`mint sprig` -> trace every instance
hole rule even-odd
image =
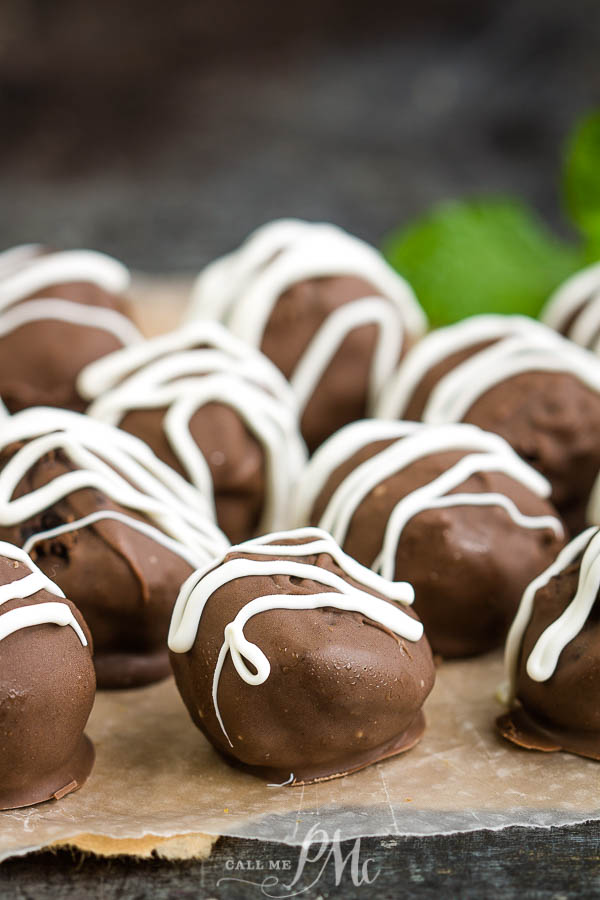
[[[564,170],[564,188],[566,207],[571,217],[583,235],[586,243],[586,256],[589,263],[600,258],[600,111],[596,111],[583,119],[577,126],[568,142]]]
[[[583,264],[582,252],[557,239],[528,207],[517,200],[508,198],[492,198],[442,204],[412,226],[396,231],[386,241],[382,250],[388,260],[412,285],[434,328],[478,313],[518,313],[536,316],[554,288]]]
[[[516,198],[494,198],[450,202],[437,207],[414,224],[396,231],[385,240],[383,251],[389,262],[411,282],[434,327],[450,323],[477,313],[518,313],[537,316],[549,295],[564,279],[587,263],[600,259],[600,109],[587,115],[576,127],[567,144],[563,175],[564,197],[567,210],[584,239],[577,244],[569,244],[559,240],[530,208]]]

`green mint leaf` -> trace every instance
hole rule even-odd
[[[527,206],[514,199],[491,198],[461,202],[449,202],[438,207],[415,224],[395,232],[384,243],[383,252],[388,260],[413,286],[434,327],[457,321],[467,316],[482,313],[518,313],[536,316],[554,288],[583,264],[581,252],[559,241]]]
[[[600,258],[600,111],[595,111],[584,118],[576,128],[568,143],[565,163],[564,178],[565,197],[567,208],[574,222],[583,233],[587,242],[586,256],[589,262]]]

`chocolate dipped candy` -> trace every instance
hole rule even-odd
[[[230,334],[217,322],[204,321],[191,324],[172,333],[117,351],[85,368],[78,379],[79,393],[94,401],[88,409],[88,415],[119,427],[145,440],[158,456],[202,491],[213,507],[220,526],[234,543],[252,536],[288,526],[291,491],[306,461],[306,450],[299,432],[297,406],[292,390],[277,368],[263,355]]]
[[[221,553],[228,543],[211,518],[209,507],[199,491],[159,460],[141,440],[75,412],[33,407],[4,420],[0,432],[0,537],[23,547],[47,575],[53,578],[84,614],[94,638],[96,668],[99,687],[128,687],[152,682],[170,674],[166,642],[171,613],[180,586],[193,570]]]
[[[523,462],[502,438],[470,425],[429,426],[410,422],[369,420],[349,425],[328,440],[312,458],[299,485],[295,516],[296,524],[309,523],[329,531],[348,554],[389,580],[403,576],[415,589],[415,607],[434,651],[446,657],[461,657],[484,652],[502,644],[526,584],[549,564],[563,544],[563,526],[548,499],[551,486],[541,475]]]
[[[600,361],[587,351],[566,340],[544,325],[523,317],[477,316],[430,334],[408,354],[382,395],[377,412],[383,418],[420,419],[426,423],[469,422],[505,437],[518,454],[551,481],[553,501],[571,533],[577,533],[586,524],[589,496],[600,470]]]
[[[505,660],[507,683],[501,691],[501,697],[511,709],[496,721],[501,735],[522,747],[547,751],[563,750],[600,761],[600,530],[593,526],[577,536],[561,552],[553,563],[526,588],[506,643]]]
[[[281,786],[325,780],[349,773],[410,748],[420,739],[425,726],[421,708],[435,681],[432,655],[421,624],[409,606],[414,595],[410,584],[385,581],[347,556],[326,532],[310,528],[264,536],[232,548],[220,561],[197,572],[183,586],[174,611],[168,640],[177,686],[194,722],[228,761]]]
[[[382,386],[408,345],[426,329],[426,319],[408,283],[391,268],[374,248],[332,225],[310,223],[297,220],[279,220],[257,229],[236,251],[209,265],[197,278],[192,297],[189,318],[219,318],[236,335],[262,350],[290,380],[301,410],[301,431],[311,452],[340,426],[368,415]]]
[[[121,295],[129,283],[129,272],[121,263],[104,254],[83,250],[51,252],[37,245],[23,245],[0,254],[0,397],[10,413],[35,405],[49,405],[82,411],[86,405],[76,389],[76,376],[86,364],[121,347],[141,341],[141,335],[126,311]]]
[[[81,614],[58,587],[35,565],[24,551],[6,542],[0,542],[0,809],[9,809],[61,798],[84,784],[93,766],[94,750],[84,731],[95,697],[95,677],[92,659],[90,634]]]
[[[544,323],[578,344],[596,353],[600,353],[600,262],[580,270],[565,281],[552,295],[543,309],[540,317]]]

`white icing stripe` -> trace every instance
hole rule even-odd
[[[295,492],[292,523],[297,527],[303,526],[309,521],[314,504],[330,476],[345,460],[349,459],[369,444],[380,441],[401,438],[413,432],[421,426],[413,422],[403,422],[368,419],[349,424],[341,429],[326,440],[311,457]]]
[[[395,434],[390,422],[368,421],[347,426],[320,448],[309,463],[298,487],[296,503],[296,523],[300,524],[310,519],[315,501],[336,469],[361,449],[381,440],[394,439],[393,443],[355,467],[340,483],[329,500],[319,523],[320,527],[330,532],[337,542],[343,546],[353,518],[362,501],[386,479],[428,455],[455,450],[472,451],[431,482],[409,493],[394,506],[386,524],[381,549],[372,565],[373,570],[389,580],[394,577],[397,548],[406,524],[415,516],[428,509],[456,506],[498,506],[504,509],[517,526],[532,529],[548,528],[561,538],[564,528],[559,519],[553,516],[528,516],[522,513],[508,497],[497,493],[466,492],[449,494],[474,474],[487,471],[503,473],[526,487],[539,497],[548,497],[551,490],[549,482],[520,459],[505,441],[497,435],[485,432],[475,426],[461,424],[432,427],[415,423],[395,423],[397,430]]]
[[[426,319],[409,285],[391,268],[374,248],[334,226],[284,220],[265,227],[252,236],[235,252],[212,264],[197,279],[191,301],[191,317],[219,316],[234,333],[259,348],[270,316],[280,296],[294,284],[307,279],[337,276],[354,276],[371,284],[381,297],[365,297],[345,304],[334,311],[317,332],[303,354],[291,378],[302,408],[345,338],[352,329],[369,322],[379,323],[379,341],[372,365],[371,378],[371,395],[375,394],[393,370],[399,355],[405,330],[414,336],[422,334],[426,326]],[[387,311],[382,314],[382,306],[387,300]]]
[[[433,331],[411,349],[381,395],[375,414],[381,418],[402,418],[415,390],[427,373],[434,367],[452,355],[480,343],[519,335],[529,337],[533,340],[554,337],[543,325],[525,316],[480,315],[468,318],[454,325]]]
[[[87,646],[87,641],[83,632],[67,604],[59,602],[47,602],[19,607],[3,613],[1,609],[3,604],[16,599],[26,599],[43,590],[63,599],[65,595],[60,588],[45,575],[30,558],[25,550],[6,542],[0,541],[0,557],[14,560],[22,564],[29,570],[29,574],[17,580],[0,585],[0,641],[19,630],[39,624],[55,624],[63,626],[71,626],[79,638],[83,646]]]
[[[30,574],[21,579],[0,586],[0,606],[7,601],[15,599],[25,599],[41,590],[45,590],[61,598],[65,596],[62,590],[42,572],[39,568],[31,559],[26,551],[8,542],[0,541],[0,556],[17,561],[22,564],[30,570]]]
[[[329,501],[320,523],[321,527],[329,531],[339,543],[343,544],[354,513],[365,497],[386,479],[428,455],[454,450],[475,451],[462,459],[432,482],[409,494],[399,502],[395,516],[399,522],[405,511],[411,517],[428,508],[429,501],[460,485],[476,472],[495,471],[505,473],[542,497],[549,494],[549,484],[506,447],[488,439],[492,436],[483,431],[467,433],[460,427],[443,426],[433,429],[422,427],[412,434],[402,438],[356,467],[341,483]]]
[[[424,422],[435,423],[460,421],[478,399],[491,389],[505,380],[527,372],[565,372],[574,376],[593,391],[600,391],[600,363],[592,355],[557,335],[550,339],[537,339],[517,337],[508,338],[476,354],[452,370],[438,382],[430,395],[422,417]]]
[[[112,425],[119,425],[130,411],[148,409],[167,409],[161,426],[167,441],[190,481],[208,498],[214,512],[213,484],[210,468],[190,431],[191,420],[196,412],[209,403],[223,404],[233,410],[262,447],[265,460],[266,490],[258,531],[268,531],[288,525],[291,491],[306,461],[306,451],[298,430],[297,404],[291,389],[277,369],[263,356],[225,333],[223,327],[215,323],[198,323],[191,327],[108,356],[84,370],[84,389],[87,395],[97,395],[100,388],[113,384],[113,389],[98,397],[88,410],[90,416]],[[204,345],[202,349],[177,349],[197,345]]]
[[[597,291],[585,302],[580,313],[576,317],[568,333],[568,337],[575,342],[585,347],[592,348],[597,347],[599,338],[598,334],[600,330],[600,285]]]
[[[129,287],[130,276],[126,267],[116,260],[102,253],[86,250],[74,250],[52,253],[36,257],[27,265],[0,281],[0,309],[4,309],[34,293],[59,283],[78,282],[94,283],[105,290],[114,293],[121,293]]]
[[[157,459],[145,444],[132,436],[73,412],[42,408],[33,408],[14,415],[4,422],[0,434],[0,449],[20,441],[27,441],[8,461],[0,473],[0,525],[9,526],[28,520],[75,491],[94,487],[119,504],[145,515],[162,531],[183,545],[184,550],[195,555],[196,565],[219,554],[227,544],[225,537],[213,523],[207,503],[200,493],[169,467]],[[28,471],[48,453],[54,450],[62,450],[75,466],[75,470],[58,476],[46,484],[13,500],[15,489]]]
[[[362,326],[372,324],[377,326],[379,332],[371,371],[370,406],[374,403],[389,374],[399,360],[402,347],[402,335],[396,312],[387,300],[375,297],[346,304],[333,312],[317,332],[304,352],[291,377],[291,383],[300,407],[305,408],[335,354],[351,331]]]
[[[17,271],[34,259],[43,251],[42,245],[33,243],[15,246],[0,252],[0,279],[3,279]]]
[[[105,331],[113,335],[124,345],[143,341],[142,336],[132,321],[115,310],[82,304],[57,298],[45,298],[38,300],[26,301],[0,314],[0,336],[4,336],[29,323],[41,320],[57,320],[71,324],[80,325]]]
[[[87,640],[79,624],[67,604],[55,602],[47,602],[14,609],[0,615],[0,641],[19,630],[42,624],[55,624],[61,626],[69,626],[74,630],[83,646],[87,646]]]
[[[142,388],[149,383],[163,382],[187,374],[200,374],[216,371],[233,371],[266,388],[288,406],[296,406],[290,386],[279,370],[264,356],[230,333],[219,322],[199,321],[169,333],[115,352],[92,363],[83,370],[78,379],[78,391],[89,400],[96,399],[125,380]]]
[[[600,292],[600,262],[581,270],[565,281],[550,297],[541,313],[541,320],[549,326],[557,330],[562,330],[565,324],[588,299]],[[590,333],[582,335],[582,343],[586,344]],[[600,313],[597,318],[597,326],[594,331],[600,328]],[[576,340],[572,333],[573,327],[569,330],[569,336]]]
[[[315,565],[275,557],[283,556],[304,558],[323,553],[330,554],[346,575],[366,587],[378,590],[399,603],[410,604],[415,596],[410,584],[386,582],[344,554],[328,534],[319,529],[308,528],[265,536],[234,547],[231,551],[269,557],[266,561],[238,558],[207,567],[189,578],[183,585],[173,613],[168,642],[171,652],[188,653],[195,641],[204,607],[212,595],[222,587],[240,578],[281,575],[309,580],[333,590],[315,594],[279,594],[267,595],[250,600],[224,629],[224,639],[214,671],[212,694],[215,712],[224,734],[231,745],[218,705],[218,690],[220,675],[228,653],[240,678],[250,685],[262,684],[270,675],[270,663],[260,648],[245,639],[243,628],[249,619],[263,612],[276,609],[313,609],[327,607],[357,612],[407,640],[419,641],[423,634],[422,624],[406,614],[394,604],[359,589],[334,573]],[[269,540],[280,541],[309,538],[308,544],[266,544]],[[254,667],[255,673],[246,663]]]
[[[213,316],[221,320],[229,313],[231,304],[249,281],[269,262],[277,255],[303,237],[318,234],[325,240],[329,237],[339,237],[340,230],[335,226],[324,223],[312,223],[296,219],[279,219],[259,227],[248,236],[238,249],[208,264],[198,276],[194,284],[188,319],[193,319],[197,316]]]
[[[505,651],[505,671],[508,685],[501,691],[502,700],[511,705],[515,698],[518,662],[524,635],[533,613],[535,598],[538,591],[549,583],[552,578],[562,573],[583,552],[576,594],[567,608],[539,637],[527,661],[527,673],[531,679],[540,682],[548,680],[554,672],[560,655],[566,646],[583,628],[600,589],[600,530],[593,526],[581,533],[559,553],[554,563],[529,584],[524,593],[518,610],[508,635]]]

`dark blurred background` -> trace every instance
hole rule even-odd
[[[392,227],[407,222],[439,200],[474,193],[507,192],[527,197],[559,229],[564,227],[556,181],[564,139],[579,114],[600,102],[600,3],[596,0],[463,0],[411,0],[407,2],[325,0],[172,2],[45,0],[0,0],[0,246],[35,239],[68,246],[87,245],[114,253],[133,266],[153,271],[187,271],[237,243],[250,229],[274,216],[291,215],[332,220],[375,242]]]

